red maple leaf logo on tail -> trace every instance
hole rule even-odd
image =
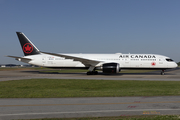
[[[33,50],[33,47],[30,43],[26,43],[25,45],[24,43],[23,50],[26,54],[30,54]]]
[[[25,49],[26,51],[30,51],[31,49],[31,48],[28,44],[26,48],[25,46]]]

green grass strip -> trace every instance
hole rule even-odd
[[[4,81],[0,82],[0,98],[52,98],[73,97],[110,97],[129,96],[169,96],[180,95],[180,81],[132,81],[104,80],[78,80],[56,79],[30,79],[28,80]]]

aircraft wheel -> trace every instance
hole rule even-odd
[[[87,74],[88,75],[92,75],[92,72],[88,71]]]
[[[165,75],[164,69],[163,71],[162,69],[161,75]]]
[[[89,71],[88,70],[87,75],[97,75],[99,73],[96,71]]]
[[[94,75],[97,75],[98,73],[98,71],[93,71]]]

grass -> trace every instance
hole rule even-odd
[[[143,115],[141,116],[127,116],[111,117],[97,117],[81,118],[52,118],[36,119],[32,119],[35,120],[180,120],[180,116],[178,115],[160,115],[162,116],[158,115],[160,116],[156,115],[157,116],[153,115],[149,115],[147,116]]]
[[[74,97],[110,97],[129,96],[169,96],[180,95],[180,82],[178,81],[131,81],[101,80],[78,80],[56,79],[30,79],[28,80],[6,81],[4,81],[0,82],[0,98],[53,98]]]
[[[0,98],[50,98],[73,97],[107,97],[130,96],[169,96],[180,95],[180,87],[179,89],[180,81],[125,81],[103,80],[76,80],[42,79],[28,79],[30,80],[7,81],[0,82]],[[32,120],[180,120],[180,115],[152,115],[132,116],[128,116],[124,116],[114,117],[98,117],[76,118],[52,118],[36,119]],[[29,68],[26,70],[38,70],[44,72],[72,73],[81,72],[86,72],[86,70],[51,70],[44,68]],[[128,70],[126,71],[120,71],[123,73],[139,73],[150,72],[152,71],[136,70]],[[0,70],[23,70],[27,68],[0,68]]]

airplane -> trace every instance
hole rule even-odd
[[[48,68],[67,69],[88,69],[87,75],[94,75],[98,74],[97,70],[101,70],[103,73],[108,74],[114,74],[118,73],[123,69],[145,69],[158,70],[162,70],[161,75],[165,75],[165,70],[168,69],[176,68],[178,66],[177,65],[173,60],[168,57],[162,55],[152,54],[124,54],[120,53],[110,54],[80,54],[82,53],[76,54],[52,53],[39,51],[39,49],[21,32],[16,32],[17,35],[23,51],[24,52],[24,56],[23,57],[11,56],[6,56],[8,57],[15,58],[16,60],[30,64]]]

